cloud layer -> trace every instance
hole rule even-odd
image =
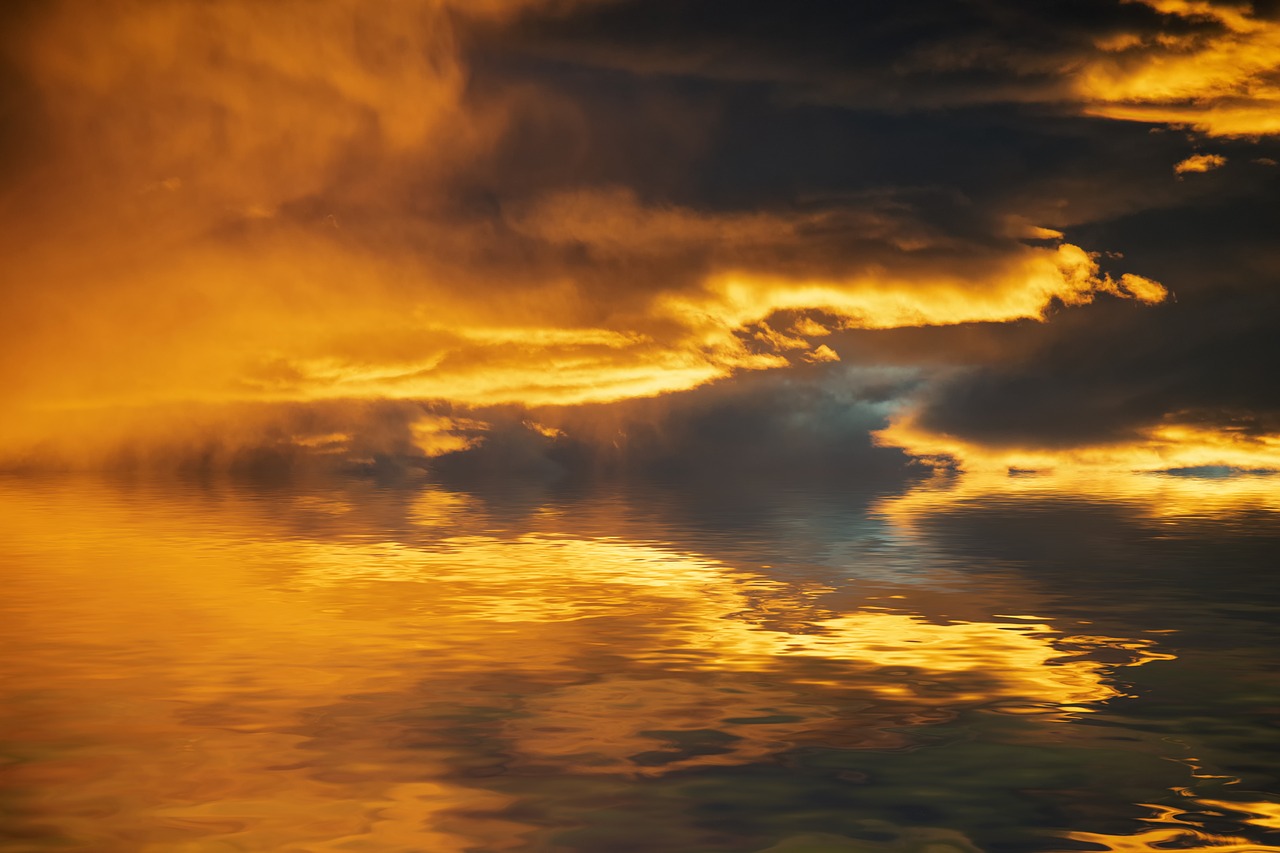
[[[360,3],[163,2],[15,6],[5,26],[3,105],[17,120],[4,142],[0,343],[1,455],[8,465],[182,455],[253,458],[253,449],[356,460],[471,453],[548,420],[572,441],[607,444],[594,424],[652,416],[626,402],[679,394],[681,413],[718,407],[728,382],[761,424],[768,405],[805,408],[811,422],[858,423],[857,447],[876,429],[923,455],[982,456],[982,447],[1058,448],[1173,436],[1185,445],[1245,417],[1260,435],[1272,421],[1256,394],[1220,401],[1200,385],[1159,379],[1184,367],[1134,359],[1117,371],[1086,355],[1075,375],[1058,360],[1071,346],[1094,352],[1101,329],[1152,350],[1189,327],[1208,351],[1227,328],[1203,329],[1182,306],[1216,298],[1203,280],[1226,275],[1250,306],[1273,268],[1214,257],[1197,234],[1182,248],[1185,264],[1156,249],[1162,216],[1183,223],[1220,208],[1227,224],[1274,188],[1270,115],[1280,27],[1264,9],[1179,2],[1052,4],[1036,19],[1005,4],[940,4],[853,14],[846,5],[807,1],[782,19],[773,4],[587,2],[406,2],[372,16]],[[866,370],[914,371],[890,403],[849,394]],[[1078,396],[1126,382],[1161,386],[1140,404],[1081,407]],[[689,449],[733,432],[731,423],[695,417],[670,431]],[[837,455],[840,430],[787,431],[760,433]],[[808,391],[779,393],[749,377],[773,371]],[[1077,407],[1036,424],[1040,397]],[[1213,154],[1198,150],[1199,135],[1218,137]]]

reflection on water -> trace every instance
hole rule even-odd
[[[1273,803],[1226,803],[1194,797],[1181,807],[1150,805],[1153,815],[1141,819],[1151,826],[1134,834],[1121,836],[1079,831],[1067,832],[1067,838],[1093,845],[1092,849],[1102,849],[1118,851],[1187,850],[1212,850],[1221,853],[1246,853],[1250,851],[1271,850],[1276,847],[1258,844],[1248,838],[1229,834],[1231,821],[1272,830],[1280,829],[1274,818],[1278,807]],[[1223,832],[1206,831],[1214,823],[1228,826]]]
[[[0,482],[0,556],[7,592],[0,606],[6,769],[4,850],[147,851],[835,851],[1280,849],[1280,803],[1273,756],[1280,686],[1273,660],[1280,583],[1270,575],[1280,533],[1264,477],[1214,491],[1196,480],[1115,485],[1093,491],[1047,479],[1014,478],[1007,482],[945,480],[874,493],[693,494],[655,487],[520,492],[350,481],[267,487],[12,480]]]

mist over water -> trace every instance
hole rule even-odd
[[[1028,477],[986,481],[958,476],[840,487],[396,482],[341,477],[278,483],[38,477],[0,479],[1,618],[6,851],[500,851],[826,851],[1280,850],[1280,783],[1275,772],[1280,580],[1272,573],[1280,539],[1276,477],[1138,477],[1093,484]]]

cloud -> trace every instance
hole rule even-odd
[[[1280,21],[1256,15],[1248,7],[1191,0],[1134,0],[1174,20],[1207,23],[1212,28],[1198,32],[1145,34],[1127,31],[1097,44],[1104,54],[1092,57],[1076,78],[1077,90],[1090,114],[1112,118],[1193,126],[1208,135],[1222,137],[1280,134]]]
[[[1166,107],[1165,93],[1140,86],[1155,67],[1198,56],[1202,75],[1181,74],[1176,108],[1213,112],[1236,90],[1265,94],[1268,17],[1223,6],[1104,2],[1031,14],[1005,3],[860,10],[812,1],[801,15],[772,4],[700,2],[670,19],[637,2],[406,2],[375,15],[357,3],[120,2],[32,5],[5,27],[3,103],[22,105],[1,173],[0,389],[4,461],[208,458],[231,464],[257,453],[293,460],[426,460],[544,457],[559,439],[514,425],[530,420],[596,448],[595,421],[648,416],[644,403],[692,393],[721,403],[719,385],[753,390],[777,405],[857,424],[864,433],[884,427],[889,404],[844,401],[819,375],[843,367],[929,371],[927,390],[899,393],[892,406],[915,406],[918,427],[979,446],[1055,446],[1130,438],[1180,412],[1213,410],[1216,392],[1205,383],[1107,412],[1088,404],[1088,389],[1117,386],[1104,329],[1143,346],[1150,328],[1172,329],[1171,290],[1195,303],[1196,278],[1162,259],[1205,240],[1186,233],[1143,255],[1122,220],[1164,210],[1171,220],[1142,227],[1172,236],[1186,211],[1259,190],[1231,168],[1212,181],[1168,181],[1168,164],[1187,152],[1185,135],[1110,120],[1117,109]],[[678,443],[633,458],[684,458],[684,448],[717,448],[714,431],[733,433],[726,419],[676,415]],[[1059,353],[1070,350],[1083,366],[1062,394],[1079,404],[1066,419],[1028,385],[1064,373]],[[1270,143],[1224,136],[1214,157],[1260,160]],[[1131,365],[1125,378],[1176,385],[1150,357]],[[787,429],[764,426],[754,438],[782,457]],[[782,394],[756,379],[768,373],[816,387]],[[543,420],[542,411],[584,406],[583,419]],[[1220,339],[1178,326],[1183,340]],[[1233,78],[1218,55],[1242,59]]]
[[[700,0],[696,14],[637,2],[604,3],[576,16],[529,14],[516,27],[491,34],[497,46],[649,74],[700,76],[733,81],[767,82],[785,86],[798,98],[869,108],[926,109],[999,103],[1060,105],[1086,115],[1159,124],[1188,125],[1215,137],[1254,136],[1279,133],[1280,22],[1245,4],[1212,3],[1201,0],[1119,0],[1081,4],[1050,4],[1031,9],[1013,2],[977,4],[917,3],[912,10],[844,8],[813,0],[793,5],[784,13],[761,2],[730,3]]]
[[[98,6],[88,15],[62,5],[34,18],[14,57],[43,101],[49,150],[36,180],[13,195],[4,237],[10,260],[4,388],[10,400],[31,410],[354,399],[444,400],[472,406],[596,403],[686,390],[742,371],[780,367],[834,353],[764,333],[772,314],[821,308],[841,325],[883,327],[1039,317],[1052,302],[1083,305],[1097,292],[1140,293],[1098,271],[1095,261],[1077,246],[1032,247],[1002,233],[1004,214],[982,214],[959,230],[891,194],[820,203],[724,210],[645,199],[628,185],[532,187],[510,199],[482,188],[507,175],[500,153],[522,114],[509,97],[512,90],[554,106],[558,96],[522,79],[507,91],[473,92],[455,16],[441,3],[411,3],[373,21],[351,3],[332,3],[301,17],[295,6],[171,3]]]
[[[1067,472],[1096,471],[1163,472],[1197,469],[1220,469],[1269,472],[1280,470],[1280,432],[1253,434],[1241,428],[1224,425],[1205,426],[1176,422],[1140,428],[1132,440],[1093,444],[1074,444],[1066,447],[1022,446],[969,441],[920,427],[911,412],[900,413],[890,426],[875,433],[881,446],[902,448],[909,455],[930,465],[980,472],[1029,471]]]
[[[1152,212],[1112,228],[1132,249],[1127,259],[1144,264],[1177,288],[1177,299],[1138,314],[1119,303],[1098,303],[1085,312],[1059,314],[1052,322],[992,341],[993,353],[959,354],[950,370],[935,370],[919,395],[899,412],[880,439],[924,457],[942,458],[969,469],[1023,468],[1156,470],[1211,467],[1280,469],[1280,417],[1267,377],[1275,346],[1271,324],[1276,296],[1268,284],[1280,270],[1280,262],[1268,236],[1277,225],[1269,187],[1233,200],[1227,205],[1171,212]]]
[[[823,344],[803,356],[805,360],[814,363],[831,362],[840,360],[839,355],[827,345]]]
[[[1221,167],[1227,162],[1226,158],[1216,154],[1195,154],[1181,161],[1174,166],[1174,172],[1179,175],[1190,173],[1204,173]]]
[[[1118,281],[1100,272],[1095,257],[1073,244],[1065,243],[1053,248],[1019,247],[988,266],[980,266],[970,272],[958,264],[937,269],[908,264],[904,271],[875,269],[841,280],[797,280],[745,272],[726,272],[710,280],[704,294],[670,299],[666,307],[674,313],[692,317],[706,316],[736,328],[756,323],[779,311],[816,309],[838,318],[846,328],[885,328],[1041,318],[1053,302],[1071,306],[1088,304],[1101,292],[1151,303],[1162,301],[1167,292],[1160,284],[1128,273]]]

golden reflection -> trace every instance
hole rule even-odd
[[[1280,851],[1280,845],[1260,844],[1245,838],[1210,831],[1210,823],[1226,817],[1241,828],[1252,827],[1267,831],[1280,830],[1280,802],[1245,800],[1233,801],[1199,795],[1193,785],[1173,789],[1179,797],[1176,806],[1139,803],[1140,807],[1151,809],[1152,814],[1140,820],[1149,826],[1136,833],[1124,836],[1085,832],[1067,832],[1065,837],[1098,845],[1111,851],[1151,851],[1172,849],[1200,851],[1223,850],[1245,853]],[[1239,784],[1240,779],[1206,772],[1194,758],[1184,759],[1195,782],[1211,781],[1231,785]]]
[[[1109,681],[1113,669],[1166,658],[1149,641],[1066,635],[1046,623],[960,622],[936,624],[911,614],[870,608],[826,618],[813,614],[813,598],[831,590],[816,588],[796,598],[778,581],[694,555],[642,543],[529,534],[509,539],[484,536],[450,537],[427,549],[388,544],[367,545],[280,541],[270,549],[298,567],[297,582],[308,587],[348,589],[372,582],[426,585],[433,634],[467,639],[470,647],[460,662],[455,651],[436,665],[450,667],[500,659],[507,671],[545,674],[571,667],[601,619],[629,625],[625,656],[636,670],[545,690],[521,704],[521,713],[501,726],[517,754],[516,765],[570,767],[577,773],[655,775],[690,767],[743,764],[800,744],[884,749],[907,746],[911,738],[890,728],[947,720],[960,707],[993,704],[1010,712],[1087,713],[1089,704],[1122,695]],[[1074,656],[1101,648],[1119,650],[1126,663],[1106,664]],[[876,703],[863,714],[835,710],[849,692]],[[816,688],[833,692],[832,707],[805,698]],[[757,617],[757,598],[771,607],[768,621]]]
[[[6,737],[21,744],[10,782],[19,793],[21,824],[103,852],[195,850],[208,838],[247,849],[380,850],[413,843],[441,851],[515,849],[538,829],[504,813],[513,801],[462,771],[499,762],[511,771],[627,778],[760,761],[797,746],[900,750],[913,744],[912,730],[948,720],[967,707],[1071,715],[1119,695],[1114,670],[1161,657],[1149,642],[1071,634],[1044,620],[995,618],[935,623],[903,609],[831,609],[830,586],[800,586],[657,543],[552,534],[494,535],[472,499],[426,488],[407,516],[420,530],[449,532],[427,544],[370,539],[359,502],[340,497],[301,497],[290,506],[326,537],[308,537],[282,526],[282,514],[227,494],[196,503],[87,487],[67,490],[5,490],[0,523],[10,560],[3,617]],[[1092,660],[1086,652],[1106,648],[1124,651],[1117,664]],[[157,827],[146,839],[135,838],[141,825]]]
[[[1198,797],[1195,801],[1200,805],[1211,809],[1229,812],[1239,816],[1243,823],[1268,830],[1280,830],[1280,803],[1264,801],[1227,801]]]
[[[1264,802],[1228,802],[1192,797],[1180,808],[1151,804],[1137,804],[1153,811],[1153,815],[1140,819],[1151,827],[1132,834],[1122,835],[1076,831],[1064,833],[1067,838],[1096,845],[1105,850],[1126,853],[1130,851],[1156,851],[1172,849],[1194,851],[1223,851],[1227,853],[1267,853],[1280,850],[1280,844],[1263,844],[1241,837],[1206,831],[1200,812],[1223,810],[1239,817],[1240,822],[1267,830],[1280,829],[1280,805]]]
[[[1243,474],[1221,477],[1198,477],[1136,472],[1098,470],[1079,472],[1012,474],[1001,472],[968,472],[955,475],[940,474],[900,495],[880,501],[876,510],[904,529],[913,528],[919,519],[948,510],[1014,501],[1067,499],[1105,504],[1122,504],[1142,517],[1167,521],[1206,519],[1253,511],[1280,512],[1280,476],[1265,474]]]
[[[304,584],[339,585],[377,580],[431,584],[436,602],[458,602],[470,617],[502,623],[559,623],[610,615],[673,610],[673,617],[661,621],[655,651],[639,648],[631,652],[632,659],[656,663],[679,657],[684,668],[717,670],[767,671],[795,660],[831,660],[847,667],[904,667],[939,675],[972,675],[974,684],[957,683],[945,692],[945,702],[979,702],[1005,698],[1060,705],[1077,705],[1118,695],[1106,682],[1106,666],[1084,659],[1053,666],[1064,643],[1087,648],[1112,648],[1132,651],[1130,666],[1162,657],[1145,651],[1150,642],[1100,637],[1066,637],[1047,624],[959,622],[933,624],[918,616],[870,608],[830,618],[808,616],[795,631],[767,628],[751,620],[751,594],[776,604],[787,599],[785,584],[711,560],[649,545],[598,539],[587,540],[530,534],[511,539],[476,536],[444,539],[431,551],[389,544],[369,546],[284,542],[274,546],[297,554],[306,568],[299,577]],[[868,689],[886,696],[919,699],[910,683],[870,682]]]
[[[416,750],[412,772],[396,762],[389,746],[355,741],[347,751],[324,750],[323,711],[309,724],[309,714],[350,695],[407,688],[423,675],[408,636],[393,642],[377,625],[342,618],[343,607],[262,587],[256,575],[287,555],[222,549],[231,544],[199,518],[154,501],[96,504],[49,517],[36,508],[41,496],[4,496],[7,590],[0,630],[9,653],[1,667],[7,692],[1,715],[7,756],[7,795],[16,806],[7,827],[43,844],[98,853],[163,853],[217,849],[350,851],[425,848],[449,853],[518,847],[533,828],[496,816],[512,798],[447,779],[458,749]],[[243,506],[223,505],[216,516],[240,525],[237,537],[261,530]]]

